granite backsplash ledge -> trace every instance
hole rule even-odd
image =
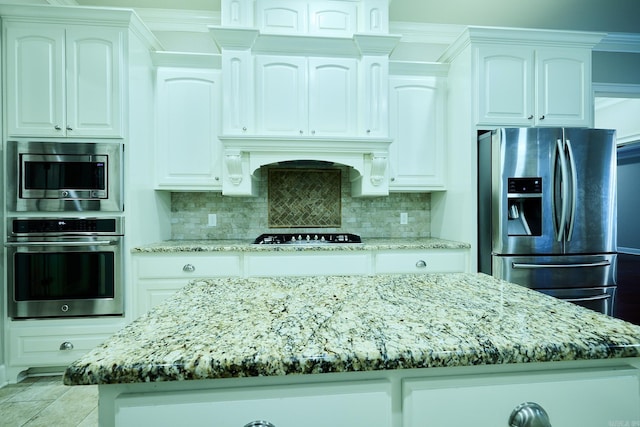
[[[385,197],[357,198],[351,197],[347,173],[343,170],[340,191],[341,226],[326,228],[269,227],[269,199],[267,178],[260,181],[258,197],[229,197],[217,192],[189,192],[171,193],[171,219],[172,223],[171,238],[176,240],[227,239],[253,239],[262,233],[273,232],[287,233],[300,231],[345,232],[358,234],[365,238],[418,238],[431,237],[430,222],[430,193],[391,193]],[[211,212],[217,215],[217,227],[207,227],[208,216]],[[400,212],[408,213],[408,224],[400,224]],[[291,190],[292,197],[305,197]],[[280,199],[278,203],[287,203]]]

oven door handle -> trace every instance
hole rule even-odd
[[[34,241],[26,242],[6,242],[5,245],[7,247],[27,247],[50,246],[73,246],[77,247],[98,246],[112,246],[117,245],[117,241],[109,240],[102,240],[98,241],[54,241],[42,241],[32,242]]]

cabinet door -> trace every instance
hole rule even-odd
[[[496,125],[507,126],[511,125],[524,126],[534,125],[534,101],[533,97],[534,89],[534,52],[532,48],[503,46],[482,46],[477,49],[477,79],[475,83],[477,90],[477,103],[476,120],[479,125]]]
[[[313,35],[326,36],[350,36],[357,31],[357,8],[355,4],[351,2],[337,1],[323,1],[319,2],[309,2],[309,33]]]
[[[361,119],[358,121],[363,124],[357,129],[360,136],[382,137],[386,138],[390,135],[388,130],[389,120],[388,100],[389,92],[389,66],[388,57],[376,56],[364,56],[360,61],[358,74],[360,80],[358,105],[362,107],[358,109]]]
[[[222,145],[218,139],[220,115],[220,72],[215,70],[172,68],[158,69],[157,76],[157,142],[156,146],[157,172],[157,186],[162,189],[189,190],[205,189],[214,190],[221,188],[220,174],[222,165],[221,160]]]
[[[222,58],[222,73],[225,77],[225,82],[223,89],[224,108],[222,112],[223,128],[223,133],[233,135],[244,134],[250,131],[255,133],[254,124],[253,105],[254,93],[253,60],[251,52],[247,50],[226,50]]]
[[[536,103],[537,109],[536,114],[537,124],[547,126],[567,126],[588,127],[592,125],[591,90],[591,52],[587,49],[544,48],[536,50]]]
[[[121,103],[123,98],[122,87],[124,32],[118,29],[88,27],[68,28],[66,32],[67,104],[67,120],[66,127],[68,136],[122,137],[122,112]]]
[[[308,112],[307,103],[307,85],[306,58],[263,55],[256,57],[256,114],[258,133],[266,135],[306,135],[308,126],[307,117]]]
[[[390,147],[390,171],[391,177],[390,190],[417,191],[444,189],[444,156],[445,144],[444,137],[445,119],[443,82],[438,78],[434,77],[390,76],[389,105],[389,132],[393,141]]]
[[[298,0],[257,0],[256,5],[256,13],[257,25],[260,30],[267,33],[303,34],[307,32],[308,28],[307,4]]]
[[[343,58],[309,58],[309,134],[314,135],[330,136],[339,135],[352,135],[356,132],[357,122],[357,82],[356,63],[355,59]]]
[[[64,30],[60,26],[40,24],[19,24],[6,22],[7,74],[7,127],[9,136],[65,136],[65,111],[64,80],[65,76],[64,65]]]

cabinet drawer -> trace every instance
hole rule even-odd
[[[376,273],[380,274],[391,273],[438,273],[461,272],[466,271],[468,253],[463,250],[447,250],[445,251],[407,251],[388,253],[377,253],[375,259]]]
[[[609,426],[617,422],[624,423],[614,425],[631,425],[640,421],[640,396],[638,392],[639,383],[637,370],[630,369],[617,371],[589,371],[578,373],[537,374],[467,379],[460,378],[449,380],[407,380],[403,385],[403,408],[405,412],[403,427],[455,427],[463,425],[488,426],[506,426],[510,415],[517,406],[526,402],[535,402],[545,410],[552,426],[571,426],[594,427]]]
[[[52,366],[64,366],[69,364],[97,346],[118,330],[125,326],[125,322],[121,322],[108,325],[84,326],[51,326],[39,327],[34,322],[33,327],[10,328],[8,340],[9,352],[9,365],[14,366],[43,367]]]
[[[115,425],[123,427],[128,426],[153,425],[176,425],[230,427],[242,427],[254,421],[263,420],[271,423],[277,427],[306,427],[345,426],[388,427],[392,425],[391,397],[388,383],[372,382],[366,383],[343,385],[319,384],[299,386],[265,387],[252,387],[241,390],[228,389],[212,390],[194,390],[149,394],[120,394],[115,403]]]
[[[246,270],[248,276],[296,276],[327,275],[368,274],[370,263],[370,255],[366,253],[321,253],[274,254],[246,254]]]
[[[137,278],[141,279],[154,278],[191,278],[225,276],[235,276],[240,275],[240,256],[236,254],[213,255],[209,254],[203,255],[197,254],[193,254],[181,255],[137,256],[133,256],[137,267]]]

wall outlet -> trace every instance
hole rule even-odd
[[[208,221],[207,226],[212,227],[218,226],[217,225],[217,214],[208,214]]]
[[[401,212],[400,215],[400,224],[403,225],[407,225],[408,223],[408,213],[404,212]]]

